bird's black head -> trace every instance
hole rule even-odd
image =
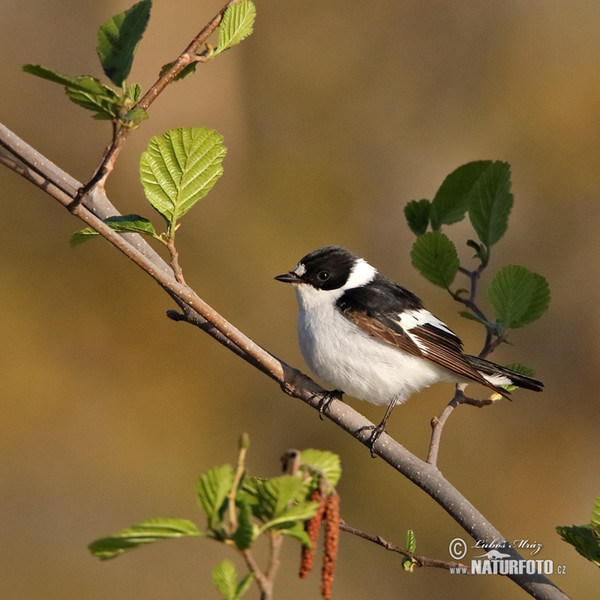
[[[332,290],[342,288],[347,282],[355,266],[360,259],[346,249],[338,246],[327,246],[313,251],[302,258],[294,269],[288,273],[274,277],[279,281],[295,284],[307,284],[322,290]]]

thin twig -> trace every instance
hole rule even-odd
[[[413,560],[418,567],[432,567],[445,569],[447,570],[457,568],[470,570],[468,566],[457,562],[431,558],[415,554],[397,545],[387,541],[383,537],[372,535],[348,525],[345,521],[340,520],[340,530],[341,530],[376,544],[389,551],[398,553],[405,557]]]
[[[161,75],[134,107],[147,111],[151,105],[171,82],[190,64],[196,62],[206,62],[208,57],[198,56],[198,50],[208,39],[218,27],[227,8],[240,0],[230,0],[203,28],[193,39],[165,73]],[[75,208],[91,190],[97,187],[103,188],[108,177],[114,169],[116,161],[123,146],[130,134],[135,128],[121,124],[117,119],[113,119],[113,133],[111,142],[106,149],[100,162],[93,175],[78,191],[71,205],[71,209]]]

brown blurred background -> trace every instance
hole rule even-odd
[[[272,280],[309,250],[328,243],[345,244],[422,297],[429,307],[461,334],[469,351],[478,352],[483,334],[476,324],[461,319],[452,300],[417,275],[407,256],[413,240],[401,213],[407,200],[432,196],[445,176],[457,166],[474,159],[501,159],[512,163],[515,205],[506,237],[495,247],[489,277],[503,263],[518,262],[547,276],[553,292],[550,312],[495,353],[497,361],[529,363],[548,387],[542,395],[521,392],[489,409],[460,408],[445,429],[441,454],[442,472],[509,538],[542,543],[538,556],[568,568],[554,580],[575,598],[593,598],[599,571],[555,535],[555,525],[586,522],[600,488],[597,385],[599,339],[598,223],[600,216],[600,6],[597,2],[366,2],[257,0],[258,18],[253,37],[166,92],[151,109],[151,119],[128,141],[107,190],[122,212],[139,212],[162,224],[145,203],[137,173],[139,156],[151,137],[175,126],[209,126],[223,134],[229,150],[223,180],[183,222],[178,245],[187,281],[211,304],[264,347],[304,369],[295,338],[296,303],[291,290]],[[212,567],[229,552],[206,540],[169,541],[103,564],[88,555],[86,543],[144,518],[163,515],[199,518],[192,489],[198,475],[212,466],[235,460],[237,436],[247,430],[253,442],[248,465],[255,474],[277,475],[280,455],[287,448],[323,447],[341,454],[345,474],[340,485],[343,517],[354,526],[402,544],[407,527],[416,531],[419,553],[448,560],[448,542],[463,532],[432,500],[343,433],[192,327],[169,321],[163,313],[174,306],[160,289],[100,239],[72,250],[67,239],[81,225],[48,197],[5,169],[0,169],[1,254],[0,595],[10,599],[218,598],[209,581]],[[0,120],[81,181],[93,172],[111,129],[68,101],[61,87],[22,73],[22,63],[40,63],[66,73],[101,75],[95,52],[97,26],[129,5],[128,1],[4,0],[0,6],[1,79]],[[525,594],[507,580],[491,577],[455,577],[437,569],[404,574],[398,557],[346,535],[342,538],[335,598],[525,598]],[[222,5],[217,1],[157,0],[130,79],[150,86],[160,66],[169,61]],[[420,457],[426,453],[430,420],[448,401],[452,388],[440,385],[413,398],[393,415],[389,431]],[[318,598],[318,576],[297,580],[298,547],[289,541],[276,590],[278,599]],[[450,231],[468,261],[467,226]],[[349,400],[373,420],[380,418],[383,409]]]

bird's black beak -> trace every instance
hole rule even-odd
[[[289,272],[277,276],[273,279],[286,283],[301,283],[301,279],[298,275],[293,272]]]

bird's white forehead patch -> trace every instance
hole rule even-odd
[[[404,330],[408,332],[413,328],[419,326],[430,325],[454,335],[454,333],[449,329],[447,325],[425,309],[420,309],[418,310],[411,310],[403,312],[399,316],[399,323]]]
[[[306,268],[304,264],[302,263],[298,263],[294,269],[293,271],[298,277],[302,277],[305,273],[306,272]]]
[[[362,286],[372,281],[377,273],[377,270],[364,260],[363,258],[357,259],[351,270],[349,277],[342,289],[346,290]]]

